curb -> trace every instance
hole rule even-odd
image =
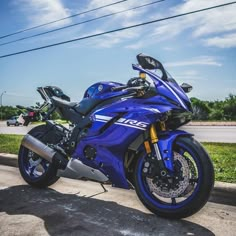
[[[0,153],[0,164],[3,165],[14,167],[18,167],[18,156],[14,154],[4,153]]]

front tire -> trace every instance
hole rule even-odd
[[[184,218],[192,215],[201,209],[205,204],[209,198],[212,189],[214,185],[214,171],[212,163],[209,156],[202,146],[197,141],[190,137],[178,137],[173,147],[173,153],[176,157],[174,162],[179,169],[177,174],[184,173],[181,178],[189,181],[187,187],[179,194],[177,185],[176,189],[169,189],[169,194],[164,187],[164,191],[162,192],[162,187],[159,182],[158,184],[154,181],[144,176],[143,172],[144,164],[146,157],[140,156],[136,164],[134,175],[135,188],[138,196],[142,202],[150,211],[159,216],[169,218]],[[189,171],[182,171],[181,162],[184,163],[185,167]],[[183,175],[189,175],[188,177]],[[173,196],[178,195],[180,196]]]
[[[21,145],[18,156],[18,164],[21,175],[28,184],[32,186],[41,188],[49,186],[55,183],[59,178],[57,175],[57,168],[47,161],[43,159],[32,151]],[[41,125],[32,129],[29,134],[46,144],[55,144],[61,139],[54,132],[50,131],[48,132],[45,125]]]

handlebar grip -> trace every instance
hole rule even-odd
[[[129,87],[125,85],[126,86],[112,87],[111,90],[114,91],[120,91]]]

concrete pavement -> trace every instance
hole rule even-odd
[[[217,182],[209,202],[206,205],[200,212],[191,217],[180,220],[169,220],[157,217],[150,213],[139,201],[134,190],[126,190],[113,188],[109,185],[105,186],[108,192],[104,192],[98,183],[61,178],[58,182],[48,189],[36,189],[29,186],[23,181],[17,169],[13,167],[0,165],[0,235],[90,235],[133,235],[137,236],[146,235],[222,235],[231,236],[235,235],[236,229],[236,185]],[[14,156],[5,156],[6,160],[16,160]]]

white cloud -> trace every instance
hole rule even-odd
[[[136,37],[136,35],[138,35],[137,29],[133,29],[135,30],[130,30],[117,32],[112,34],[108,34],[101,37],[95,38],[93,41],[93,45],[97,47],[110,48],[113,46],[118,44],[124,41],[130,40]]]
[[[206,46],[212,46],[222,48],[226,48],[235,47],[235,36],[236,26],[236,13],[235,15],[236,6],[232,5],[204,12],[178,18],[158,23],[110,34],[95,38],[91,44],[92,47],[103,47],[110,48],[115,45],[126,44],[125,48],[135,50],[155,44],[158,42],[173,39],[188,30],[194,39],[199,39],[199,42]],[[164,17],[183,13],[228,2],[228,0],[185,0],[171,8],[164,11],[149,11],[152,6],[138,9],[102,19],[98,21],[84,25],[77,27],[71,29],[72,34],[62,32],[65,37],[69,35],[73,37],[78,37],[82,35],[88,35],[100,32],[108,31],[114,29]],[[63,6],[62,0],[15,0],[16,4],[23,10],[30,23],[30,26],[38,25],[62,18],[67,17],[72,11]],[[142,1],[129,1],[121,3],[95,11],[85,15],[88,19],[124,10],[148,3],[151,0],[144,0]],[[83,10],[96,8],[110,3],[114,3],[114,0],[91,0]],[[46,27],[56,27],[71,23],[71,19],[67,19],[48,26]],[[82,10],[77,8],[76,13]],[[161,8],[166,10],[166,7]],[[143,36],[145,34],[145,40]],[[57,33],[56,35],[61,35]]]
[[[142,41],[138,41],[138,42],[127,45],[125,48],[131,49],[135,50],[140,49],[144,47],[144,42]]]
[[[165,66],[168,67],[177,67],[198,65],[215,66],[219,67],[223,65],[215,59],[217,58],[215,58],[211,56],[202,56],[198,57],[192,58],[188,60],[174,62],[166,63]]]
[[[106,18],[100,24],[99,29],[102,29],[102,31],[107,31],[123,27],[128,26],[142,22],[144,14],[148,11],[148,7],[137,9],[133,11],[129,11]],[[114,33],[103,36],[95,40],[97,41],[91,45],[97,47],[102,47],[111,48],[112,46],[120,44],[126,42],[126,44],[130,40],[134,40],[139,38],[140,34],[140,29],[137,28],[133,29],[117,32],[119,33]],[[145,4],[151,2],[148,0],[139,1],[138,5],[136,1],[129,1],[111,6],[108,7],[95,12],[94,11],[94,16],[100,16],[121,11],[129,9],[136,6]],[[91,0],[88,5],[86,9],[90,9],[102,6],[110,3],[114,3],[114,0]],[[94,31],[87,33],[90,34],[94,34]]]
[[[34,26],[39,25],[53,21],[63,18],[64,18],[70,15],[70,11],[66,8],[62,4],[61,0],[49,0],[51,1],[45,0],[19,0],[14,3],[19,6],[21,11],[25,14],[29,22],[29,26]],[[65,20],[61,21],[48,25],[47,28],[57,27],[60,26],[65,25],[71,22],[70,18]]]
[[[232,33],[234,34],[227,34],[223,35],[220,37],[215,37],[209,38],[205,40],[204,41],[207,46],[215,46],[221,48],[227,48],[236,47],[236,33]]]
[[[175,38],[178,35],[189,29],[192,30],[192,37],[195,38],[209,37],[208,41],[212,42],[211,38],[217,35],[236,30],[236,15],[235,13],[236,9],[236,5],[231,5],[207,11],[186,16],[173,20],[168,20],[158,25],[153,33],[156,37],[158,41],[162,41]],[[207,1],[203,0],[185,0],[184,2],[172,8],[170,15],[175,15],[196,10],[213,6],[218,5],[229,2],[230,1],[224,0],[211,0]],[[223,48],[225,44],[226,39],[221,41],[217,39],[218,43],[204,44],[218,47]],[[234,41],[234,34],[229,34],[226,41]],[[232,43],[227,43],[228,47],[233,47],[236,45]],[[212,41],[216,40],[214,37]]]

